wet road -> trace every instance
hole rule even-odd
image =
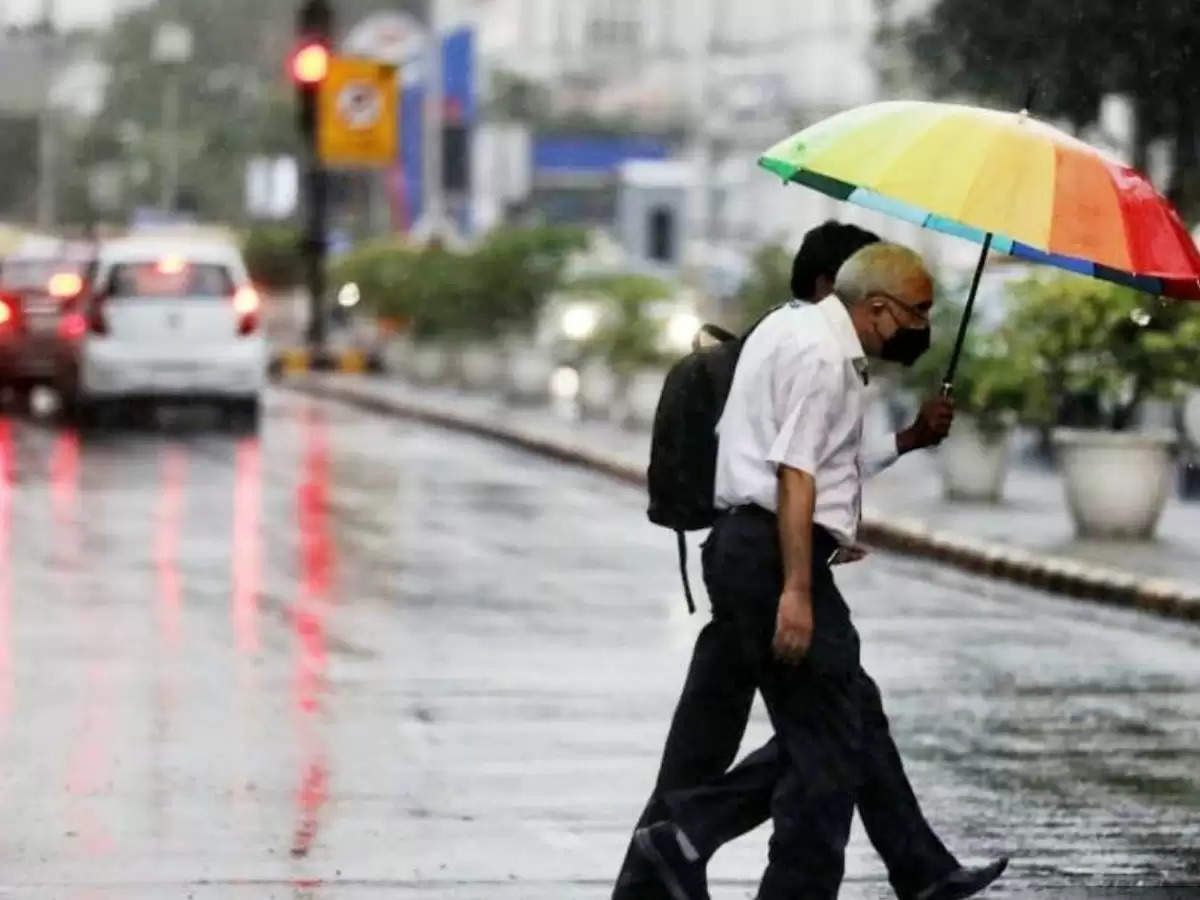
[[[71,898],[507,898],[529,900],[602,897],[648,783],[698,622],[684,614],[670,536],[643,523],[639,492],[480,442],[279,394],[272,394],[262,441],[187,431],[87,439],[38,424],[0,421],[0,896]],[[882,556],[841,575],[914,781],[934,823],[962,857],[1013,852],[1014,872],[997,896],[1200,897],[1200,629],[1062,600]],[[725,851],[712,865],[715,897],[751,897],[766,841],[761,831]],[[887,897],[880,866],[856,828],[844,898]]]

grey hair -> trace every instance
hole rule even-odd
[[[847,307],[854,306],[873,294],[882,293],[894,295],[900,292],[904,284],[914,277],[921,277],[932,280],[920,255],[905,246],[884,242],[878,242],[864,247],[847,259],[836,275],[834,292]]]

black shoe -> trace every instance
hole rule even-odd
[[[960,867],[941,880],[914,895],[913,900],[964,900],[982,891],[999,878],[1008,865],[1008,857],[1002,857],[988,865],[980,867]]]
[[[686,857],[680,844],[677,829],[670,822],[660,822],[645,828],[637,830],[634,836],[635,844],[639,852],[653,867],[659,881],[667,890],[673,900],[710,900],[705,871],[705,861],[701,859],[693,861]]]

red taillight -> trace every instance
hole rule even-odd
[[[22,306],[21,296],[6,292],[0,295],[0,330],[6,331],[20,327],[19,323]]]
[[[82,338],[88,330],[88,322],[84,315],[77,312],[73,312],[64,316],[59,322],[58,331],[60,338],[73,341]]]
[[[238,317],[238,334],[247,335],[252,333],[257,329],[259,314],[261,307],[261,298],[257,291],[251,286],[246,285],[238,289],[233,296],[233,307]]]

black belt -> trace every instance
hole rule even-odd
[[[817,523],[813,525],[813,554],[815,559],[821,562],[826,561],[842,544],[825,528]],[[722,513],[725,515],[746,518],[752,518],[770,522],[773,526],[777,525],[777,514],[756,504],[747,504],[729,508]]]

